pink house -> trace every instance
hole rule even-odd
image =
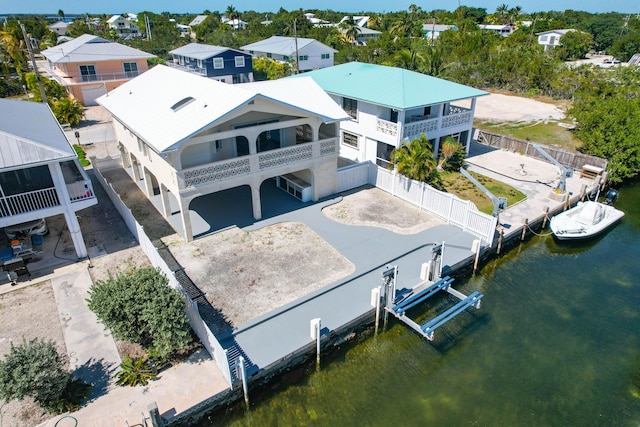
[[[96,99],[142,73],[148,70],[147,59],[155,57],[154,55],[92,35],[85,34],[79,37],[41,52],[47,60],[47,71],[51,77],[67,88],[68,93],[86,106],[97,105]]]

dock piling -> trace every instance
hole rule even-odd
[[[244,358],[245,357],[241,356],[239,358],[240,373],[241,375],[243,391],[244,399],[246,406],[249,407],[249,401],[248,386],[246,378],[246,370]]]
[[[371,291],[371,304],[375,309],[375,335],[377,335],[379,326],[380,310],[380,294],[381,288],[379,285],[377,288],[373,288]]]

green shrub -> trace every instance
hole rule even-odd
[[[73,147],[76,153],[80,163],[83,167],[86,167],[90,165],[90,161],[86,159],[86,154],[81,146],[77,144],[74,144]]]
[[[127,385],[129,386],[146,385],[149,381],[157,376],[152,370],[147,359],[142,357],[133,359],[128,355],[126,355],[124,360],[120,365],[121,370],[116,373],[116,384],[122,386]]]

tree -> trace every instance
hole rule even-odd
[[[292,75],[292,68],[291,64],[273,60],[265,57],[252,58],[252,62],[254,74],[256,80],[273,80]]]
[[[185,313],[185,300],[180,292],[169,287],[167,278],[157,269],[147,267],[121,272],[105,281],[97,281],[89,290],[88,306],[96,315],[101,323],[110,330],[116,338],[139,344],[148,349],[151,355],[161,359],[167,357],[171,352],[182,348],[191,342],[190,326]]]
[[[57,15],[58,13],[58,15],[61,19],[62,20],[64,21],[65,17],[65,14],[63,10],[61,9],[59,9]]]
[[[23,343],[18,346],[11,345],[10,351],[0,363],[0,398],[6,401],[15,400],[20,400],[28,396],[33,398],[40,406],[48,411],[58,413],[75,408],[80,404],[86,395],[88,387],[80,386],[81,392],[77,394],[70,392],[75,386],[76,390],[81,382],[73,381],[70,373],[66,371],[63,359],[57,352],[53,341],[43,341],[36,338],[28,342],[23,339]]]
[[[440,152],[441,153],[438,164],[437,168],[439,171],[450,170],[458,170],[463,165],[453,164],[454,165],[449,164],[451,159],[462,149],[463,152],[465,150],[458,141],[451,136],[447,136],[441,143]],[[464,159],[464,154],[462,158]]]
[[[505,20],[506,22],[509,10],[509,6],[503,3],[499,5],[496,9],[495,14],[499,16],[498,17],[500,23],[505,23]]]
[[[78,126],[84,115],[84,109],[82,104],[75,99],[71,99],[67,97],[65,97],[55,100],[51,104],[51,110],[60,124],[68,124],[73,127]]]
[[[390,156],[391,166],[397,168],[398,173],[403,175],[410,179],[428,183],[438,188],[441,186],[440,178],[438,174],[434,157],[433,149],[425,134],[421,134],[419,138],[415,138],[410,142],[404,142],[399,148],[392,151]]]
[[[593,37],[587,33],[579,31],[569,31],[560,38],[561,47],[554,49],[561,60],[575,60],[585,58],[587,53],[591,50],[593,43]]]
[[[361,31],[360,27],[357,24],[352,15],[347,18],[338,25],[343,32],[344,38],[347,42],[352,44],[356,42]]]

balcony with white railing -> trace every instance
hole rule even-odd
[[[250,175],[256,173],[262,173],[270,169],[299,164],[308,161],[328,156],[337,155],[339,151],[338,138],[331,138],[317,141],[304,143],[282,148],[211,163],[182,170],[177,173],[180,189],[194,188],[198,186],[219,182],[229,179]]]
[[[421,116],[413,116],[409,119],[410,121],[403,126],[403,138],[407,138],[410,139],[418,136],[423,133],[426,135],[430,135],[431,134],[438,129],[438,118],[431,119],[425,118]]]
[[[397,137],[398,133],[398,129],[399,127],[398,123],[388,121],[383,119],[377,118],[376,121],[376,131],[385,135],[388,135],[393,137]]]
[[[185,65],[181,65],[172,61],[167,61],[169,62],[164,63],[171,68],[180,69],[178,70],[184,71],[195,74],[206,76],[207,72],[206,69],[198,68],[192,67],[194,66]]]
[[[0,217],[5,217],[18,215],[40,210],[49,209],[61,206],[60,197],[55,187],[53,187],[32,191],[0,197]],[[66,184],[70,203],[74,203],[87,200],[95,199],[95,194],[91,182],[86,180]]]

